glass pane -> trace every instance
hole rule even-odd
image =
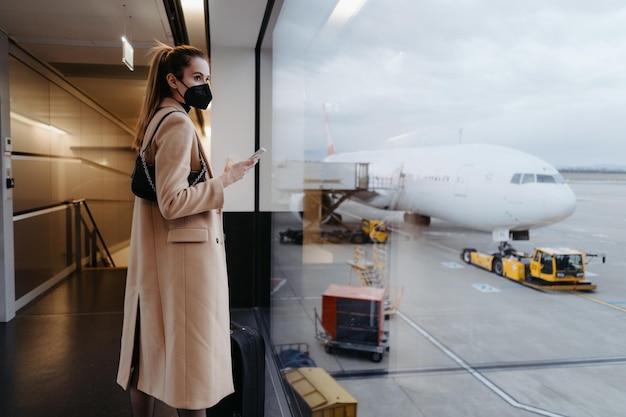
[[[621,4],[586,5],[569,2],[496,3],[484,1],[469,2],[285,0],[273,36],[271,131],[263,137],[270,142],[274,164],[271,179],[274,241],[272,251],[272,335],[276,352],[294,347],[306,349],[312,359],[358,398],[360,417],[388,415],[515,415],[521,411],[502,399],[515,398],[545,414],[616,415],[625,403],[606,380],[621,378],[622,369],[561,367],[557,376],[547,365],[598,357],[620,357],[626,331],[614,304],[625,298],[619,265],[589,264],[587,280],[607,286],[587,298],[568,293],[539,291],[529,286],[542,271],[540,247],[549,261],[543,273],[555,272],[548,247],[573,247],[611,253],[620,260],[625,238],[619,227],[626,207],[626,144],[622,110],[626,107],[623,45],[626,35]],[[340,303],[325,305],[325,295],[332,286],[384,289],[384,318],[380,340],[365,331],[366,315],[357,315],[350,306],[338,313]],[[368,182],[366,187],[351,182],[328,162],[367,165]],[[371,243],[372,236],[361,228],[361,219],[382,220],[388,226],[386,243]],[[611,407],[583,387],[602,385]],[[504,254],[503,240],[528,234],[530,240],[509,241],[513,249]],[[625,330],[605,343],[608,324]],[[581,410],[570,406],[573,394],[585,404]],[[549,388],[550,400],[532,387]],[[580,323],[595,323],[580,334]],[[382,347],[382,359],[369,348]]]
[[[60,272],[72,263],[72,248],[68,246],[67,224],[66,211],[62,210],[50,214],[18,221],[14,223],[15,283],[16,299],[18,299]]]

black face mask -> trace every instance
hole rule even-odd
[[[181,82],[187,89],[183,97],[187,105],[197,108],[202,109],[206,109],[210,103],[212,99],[212,94],[208,84],[204,83],[200,85],[189,87],[181,80]]]

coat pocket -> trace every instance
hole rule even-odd
[[[207,242],[209,238],[209,232],[207,229],[193,228],[182,228],[178,229],[172,229],[168,231],[167,243],[186,242]]]

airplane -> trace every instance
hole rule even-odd
[[[404,220],[413,223],[428,225],[432,217],[471,229],[492,233],[493,240],[501,243],[510,240],[528,240],[530,229],[547,226],[563,220],[573,214],[576,208],[576,196],[555,167],[541,159],[513,148],[484,144],[460,144],[402,149],[389,149],[329,154],[321,163],[367,163],[369,182],[367,190],[356,191],[348,197],[353,201],[379,209],[405,212]],[[292,205],[292,211],[302,201],[298,197]]]

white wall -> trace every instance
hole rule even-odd
[[[211,114],[211,162],[215,175],[221,175],[228,157],[244,159],[254,152],[255,131],[254,127],[255,119],[255,58],[254,49],[224,47],[211,49],[211,84],[213,95]],[[243,180],[228,187],[225,192],[225,211],[238,212],[254,211],[254,172],[250,172]]]

